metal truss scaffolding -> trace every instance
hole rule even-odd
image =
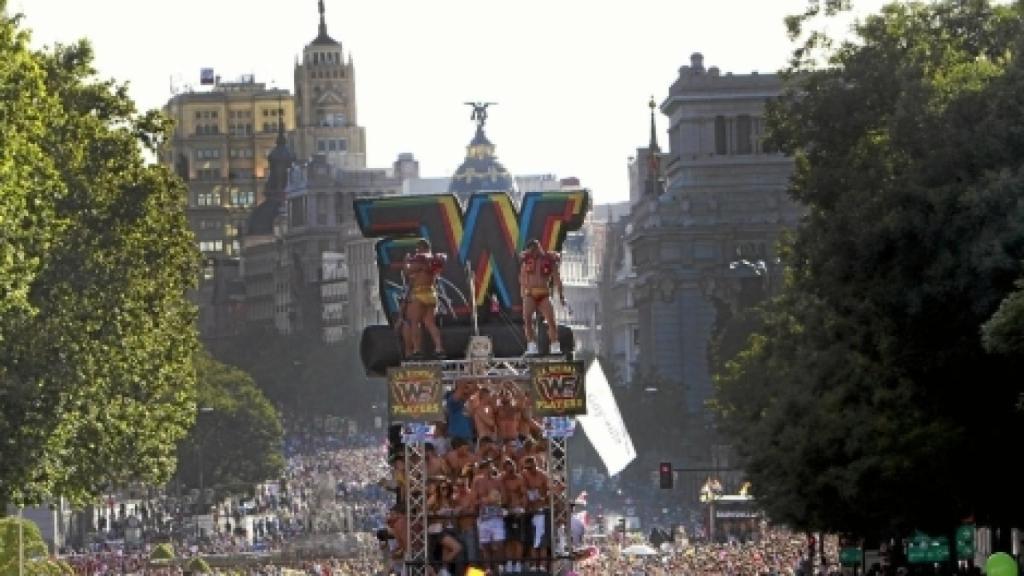
[[[408,545],[406,560],[408,567],[407,573],[411,576],[420,576],[424,574],[428,558],[426,497],[427,491],[425,444],[421,437],[405,442],[406,490],[407,541]]]
[[[406,573],[412,576],[424,576],[429,556],[427,533],[428,522],[426,501],[427,481],[424,449],[426,438],[419,436],[405,439],[406,509],[408,528],[408,547],[405,558]],[[548,436],[548,471],[551,490],[549,490],[552,534],[549,535],[553,574],[558,574],[567,567],[571,568],[571,513],[568,465],[567,436]],[[532,365],[559,362],[565,362],[565,357],[481,358],[404,362],[403,367],[440,367],[444,386],[449,390],[458,380],[471,379],[478,381],[497,380],[530,383]]]

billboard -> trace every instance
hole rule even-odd
[[[583,362],[560,362],[540,363],[531,365],[531,384],[530,395],[534,416],[569,416],[586,414],[586,393],[584,383]]]
[[[388,383],[388,409],[391,422],[419,422],[439,420],[443,419],[444,413],[442,403],[444,390],[443,389],[440,366],[404,366],[389,368],[387,373]]]

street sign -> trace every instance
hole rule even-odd
[[[922,533],[918,533],[908,541],[907,552],[907,561],[912,564],[949,562],[950,558],[948,537],[943,536],[933,537]],[[975,526],[971,524],[965,524],[958,528],[955,535],[956,553],[958,560],[964,560],[972,558],[975,552]]]
[[[860,548],[854,547],[845,547],[840,550],[839,554],[840,564],[843,566],[850,567],[860,565],[862,562],[862,552]]]
[[[975,551],[975,525],[971,524],[965,524],[958,528],[956,534],[956,546],[958,559],[965,560],[973,558]]]

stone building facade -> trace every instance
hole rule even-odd
[[[705,69],[702,54],[693,54],[689,66],[683,66],[659,110],[669,117],[669,150],[659,166],[665,185],[656,189],[645,187],[633,206],[631,215],[620,231],[628,249],[611,268],[628,287],[620,291],[618,305],[635,314],[636,324],[629,329],[631,372],[647,385],[682,387],[681,417],[687,419],[688,439],[695,444],[685,451],[695,459],[706,459],[710,447],[696,445],[708,437],[713,422],[706,402],[713,396],[708,346],[717,331],[739,310],[765,297],[773,277],[779,274],[774,246],[782,231],[795,226],[801,213],[786,193],[793,160],[766,147],[763,141],[765,102],[781,94],[782,80],[773,74],[723,74],[715,67]]]

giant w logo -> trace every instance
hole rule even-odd
[[[369,238],[384,238],[376,244],[381,300],[392,324],[397,315],[399,297],[403,289],[402,264],[406,254],[412,252],[416,238],[427,238],[435,250],[450,256],[441,276],[439,313],[449,314],[454,319],[468,321],[473,305],[481,306],[491,294],[496,295],[502,307],[520,313],[521,303],[518,276],[518,254],[529,239],[538,239],[546,250],[560,251],[567,232],[578,230],[582,225],[589,206],[589,195],[587,190],[527,193],[523,198],[521,210],[517,211],[509,196],[502,192],[475,194],[469,200],[463,213],[456,197],[450,194],[356,199],[354,205],[357,221],[363,235]],[[466,269],[467,262],[473,269],[476,302],[471,304]]]

